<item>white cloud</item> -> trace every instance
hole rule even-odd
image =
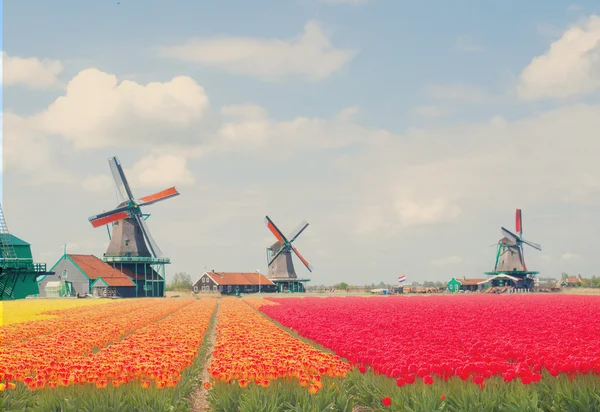
[[[81,187],[86,191],[91,192],[102,192],[107,190],[114,185],[114,181],[109,175],[100,174],[86,177],[81,183]]]
[[[428,96],[437,100],[446,101],[454,101],[477,104],[490,102],[491,98],[487,93],[477,86],[465,84],[452,84],[448,85],[431,85],[426,88],[425,92]]]
[[[518,93],[521,98],[527,100],[533,100],[547,98],[566,98],[572,96],[590,93],[600,88],[600,16],[593,15],[580,25],[567,29],[560,38],[552,43],[548,51],[543,55],[535,57],[525,69],[521,72]]]
[[[42,113],[32,119],[38,128],[46,133],[58,135],[71,142],[78,148],[122,147],[165,142],[165,137],[188,129],[200,121],[208,107],[208,99],[202,87],[189,77],[179,76],[165,83],[154,82],[142,85],[132,81],[118,82],[117,77],[95,69],[86,69],[77,74],[68,84],[65,95],[59,97]]]
[[[43,59],[43,60],[33,57],[25,58],[21,57],[11,56],[2,51],[2,86],[9,86],[22,85],[34,89],[44,89],[51,88],[59,84],[58,75],[62,72],[63,68],[62,64],[57,60]]]
[[[398,215],[401,225],[406,226],[417,226],[452,221],[456,220],[460,216],[461,212],[460,207],[446,199],[438,198],[425,202],[417,202],[404,198],[400,198],[394,203],[395,210]]]
[[[218,135],[223,139],[221,143],[225,149],[233,150],[248,149],[264,149],[268,145],[271,152],[280,152],[288,155],[298,150],[325,150],[343,147],[358,142],[364,141],[371,133],[351,122],[351,118],[358,110],[353,107],[342,110],[336,117],[332,119],[297,117],[290,120],[278,121],[270,119],[266,111],[258,106],[250,104],[224,107],[221,111],[225,118]],[[377,136],[377,131],[371,136]]]
[[[137,162],[129,169],[125,171],[129,182],[132,187],[163,189],[175,185],[192,185],[195,181],[194,177],[187,167],[187,160],[184,156],[168,155],[150,155],[141,159]]]
[[[468,261],[463,258],[459,256],[451,256],[449,257],[432,260],[431,263],[432,265],[440,267],[454,265],[460,265],[469,263]]]
[[[339,119],[343,121],[349,121],[353,118],[358,114],[360,110],[358,106],[352,106],[346,108],[342,110],[338,113],[338,119]]]
[[[2,120],[2,173],[4,178],[8,176],[26,175],[30,183],[37,185],[56,182],[64,183],[72,181],[73,177],[64,171],[60,162],[56,162],[57,157],[55,148],[50,140],[36,129],[27,119],[11,113],[2,113]]]
[[[191,39],[184,44],[167,47],[161,47],[159,51],[162,56],[184,61],[195,62],[205,66],[222,69],[232,73],[253,76],[265,79],[279,79],[286,76],[299,76],[314,80],[322,80],[339,70],[358,53],[353,50],[339,49],[332,45],[331,41],[319,24],[310,20],[305,26],[302,34],[292,39],[271,39],[228,36],[209,38],[199,38]]]
[[[419,106],[415,107],[410,111],[414,114],[422,117],[431,118],[441,117],[449,115],[451,113],[449,109],[443,107],[432,105],[426,105],[424,106]]]
[[[566,252],[561,255],[561,259],[564,260],[576,260],[580,259],[580,255],[575,253],[570,252]]]

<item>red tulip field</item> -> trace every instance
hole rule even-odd
[[[4,303],[4,313],[22,313],[4,318],[0,330],[0,410],[169,410],[352,411],[361,410],[428,411],[503,410],[526,411],[600,410],[600,297],[553,294],[475,295],[441,296],[234,298],[136,299],[63,305],[60,309],[48,310],[52,300]]]

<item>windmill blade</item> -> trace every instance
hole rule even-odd
[[[268,216],[265,217],[265,222],[267,226],[269,229],[279,241],[283,244],[288,242],[284,235],[283,234],[276,226]]]
[[[522,229],[522,213],[521,209],[516,209],[516,232],[520,234],[518,235],[522,235],[523,230]]]
[[[541,251],[541,245],[531,242],[528,241],[524,239],[521,239],[521,242],[530,246],[540,251]]]
[[[313,268],[305,258],[301,256],[301,255],[296,248],[292,246],[292,249],[294,252],[302,262],[307,268],[311,273],[313,269]]]
[[[503,236],[507,237],[507,238],[512,240],[518,243],[519,241],[520,243],[520,239],[518,236],[504,228],[504,227],[501,228]]]
[[[129,208],[128,206],[124,206],[116,209],[93,216],[88,219],[94,228],[101,226],[106,225],[110,223],[130,217]]]
[[[156,193],[151,195],[140,198],[137,202],[139,206],[145,205],[149,205],[157,202],[171,198],[179,195],[179,193],[175,187],[170,188]]]
[[[139,225],[143,235],[154,258],[162,256],[162,253],[158,247],[151,234],[144,220],[141,215],[137,214],[136,213],[135,217]]]
[[[292,233],[293,234],[289,236],[289,241],[290,243],[294,241],[309,225],[307,221],[303,220]]]
[[[283,247],[282,246],[279,250],[268,263],[268,266],[271,266],[274,261],[284,252],[285,248]]]
[[[118,189],[118,192],[122,200],[134,200],[133,195],[121,166],[120,162],[117,157],[113,157],[109,159],[109,165],[116,185]]]

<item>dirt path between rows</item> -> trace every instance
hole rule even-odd
[[[191,412],[203,412],[211,410],[208,400],[208,390],[204,388],[202,384],[210,380],[210,376],[208,369],[213,359],[212,352],[215,346],[217,333],[216,334],[217,319],[220,308],[220,299],[218,300],[216,308],[215,319],[211,327],[207,332],[208,346],[204,363],[200,378],[200,382],[197,388],[195,388],[191,395],[191,399],[192,405]]]

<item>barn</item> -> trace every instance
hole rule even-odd
[[[480,283],[485,282],[487,279],[468,279],[464,277],[461,279],[460,277],[459,279],[453,278],[447,283],[447,287],[449,291],[454,292],[458,292],[459,290],[466,291],[478,291],[480,288]]]
[[[39,297],[51,297],[56,296],[57,281],[66,284],[68,288],[60,288],[67,292],[62,292],[59,296],[70,296],[91,294],[100,297],[136,297],[136,285],[127,275],[93,255],[64,254],[56,263],[50,271],[57,274],[52,278],[43,276],[38,279]]]
[[[259,292],[259,287],[261,293],[270,293],[278,291],[276,285],[263,274],[255,272],[244,273],[238,272],[218,272],[213,271],[205,272],[193,285],[193,289],[194,293],[206,293],[210,292],[215,293],[229,294],[242,293],[254,293]]]

